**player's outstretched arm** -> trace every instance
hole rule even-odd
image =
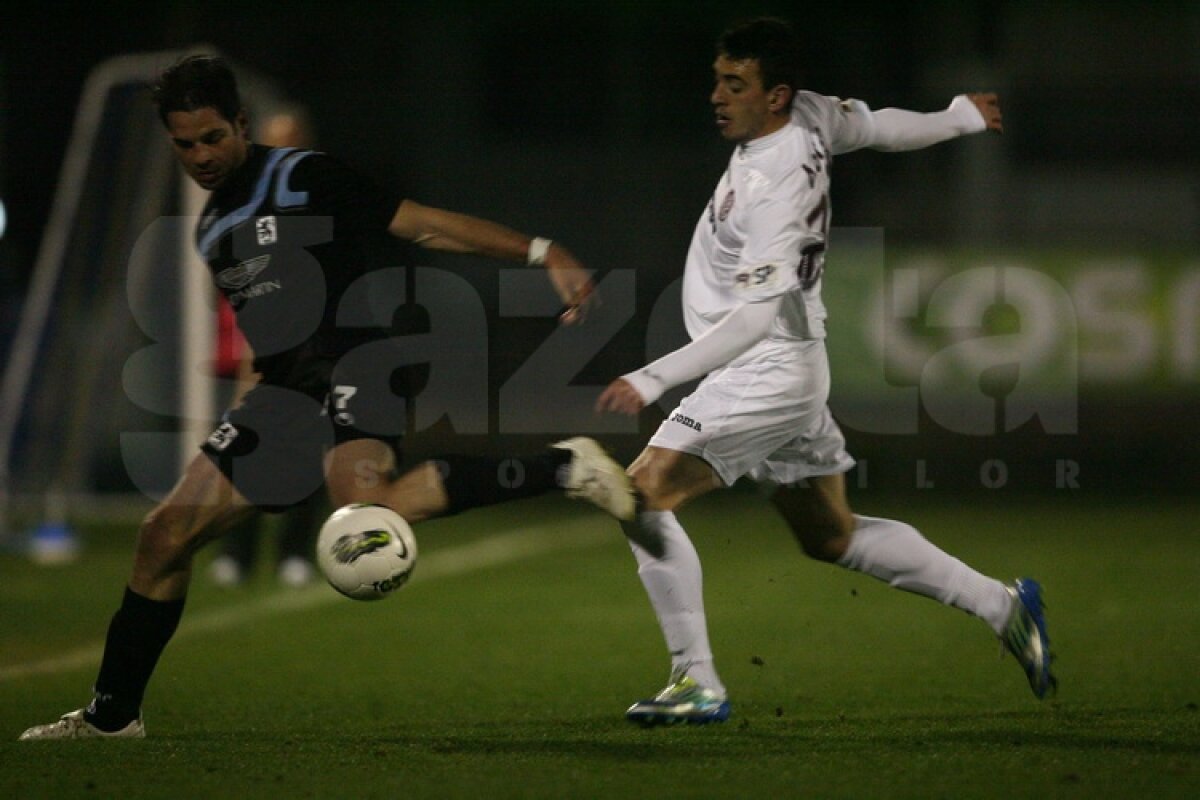
[[[390,234],[430,249],[474,254],[545,267],[557,293],[567,308],[560,318],[566,325],[583,320],[590,304],[594,302],[594,287],[589,272],[565,247],[542,238],[532,238],[502,225],[480,218],[423,205],[407,199],[402,202],[389,226]]]
[[[703,375],[727,364],[766,336],[782,302],[782,294],[765,300],[742,304],[729,313],[717,324],[689,344],[672,352],[639,370],[625,375],[612,382],[599,397],[595,406],[596,411],[635,414],[671,388]]]
[[[948,108],[940,112],[924,113],[888,107],[871,113],[871,135],[867,146],[882,151],[905,151],[923,148],[955,137],[989,130],[999,132],[1003,130],[998,97],[995,93],[976,93],[956,96]]]

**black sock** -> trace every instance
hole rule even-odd
[[[108,630],[104,654],[95,687],[95,697],[84,714],[88,722],[103,730],[118,730],[138,717],[145,690],[160,655],[178,626],[185,602],[183,598],[173,601],[154,601],[126,588],[122,604],[113,617]]]
[[[435,460],[442,469],[443,482],[449,501],[448,515],[469,509],[534,496],[560,488],[563,484],[560,475],[573,456],[570,450],[552,448],[542,453],[527,456],[499,458],[455,455],[445,456]]]

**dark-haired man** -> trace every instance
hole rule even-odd
[[[730,707],[710,651],[703,606],[699,557],[673,512],[685,502],[745,476],[771,487],[772,499],[807,555],[871,575],[899,588],[928,596],[984,619],[1019,661],[1039,699],[1055,688],[1038,584],[1025,578],[1009,586],[979,573],[935,547],[906,523],[855,515],[846,500],[844,474],[854,463],[826,405],[830,378],[823,339],[825,313],[820,291],[830,220],[830,164],[835,155],[863,148],[910,150],[986,129],[1001,131],[1001,118],[995,94],[959,95],[944,112],[922,114],[896,109],[872,111],[863,103],[799,91],[798,43],[787,22],[764,17],[728,29],[718,41],[712,101],[720,134],[737,145],[728,166],[697,225],[686,260],[683,294],[685,320],[693,342],[645,367],[615,380],[597,400],[598,410],[634,414],[670,388],[700,376],[707,376],[665,421],[629,469],[643,506],[635,521],[622,523],[672,657],[669,685],[656,696],[632,705],[626,716],[640,724],[702,723],[727,719]]]
[[[565,248],[544,238],[532,238],[491,222],[402,200],[324,154],[292,148],[269,148],[252,143],[233,72],[222,59],[196,55],[165,70],[155,88],[155,102],[179,162],[197,184],[212,192],[196,231],[196,241],[254,354],[259,381],[225,417],[168,496],[147,517],[140,528],[131,581],[110,626],[91,705],[24,732],[22,739],[144,736],[141,706],[146,685],[181,616],[195,552],[251,509],[286,510],[324,486],[335,506],[356,502],[385,504],[411,522],[560,488],[626,518],[633,514],[633,499],[623,470],[591,439],[572,438],[541,454],[521,459],[523,481],[505,480],[501,459],[449,456],[395,476],[398,444],[405,423],[389,384],[393,370],[403,365],[379,308],[390,314],[397,303],[375,297],[370,280],[380,241],[390,235],[431,248],[478,254],[544,267],[567,309],[561,320],[569,325],[582,319],[594,290],[587,271]]]

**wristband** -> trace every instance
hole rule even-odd
[[[527,261],[527,265],[532,266],[543,266],[546,260],[546,256],[553,240],[539,237],[534,237],[530,242],[528,248]]]

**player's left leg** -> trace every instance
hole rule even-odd
[[[1052,690],[1055,681],[1049,670],[1050,656],[1041,609],[1040,586],[1027,580],[1008,586],[975,570],[932,544],[912,526],[898,521],[853,514],[846,499],[843,473],[809,478],[807,487],[791,486],[777,488],[771,500],[784,517],[807,556],[873,576],[898,589],[916,593],[960,609],[985,621],[1022,664],[1034,692],[1040,698]]]
[[[207,455],[196,456],[170,494],[142,521],[131,576],[121,604],[110,623],[92,702],[87,708],[70,712],[55,722],[30,728],[19,737],[24,740],[117,737],[141,738],[145,735],[141,717],[142,699],[160,656],[174,634],[180,620],[191,575],[193,557],[198,550],[251,510],[247,501]]]
[[[899,521],[853,515],[846,500],[844,474],[808,478],[809,487],[780,487],[772,496],[773,503],[782,514],[807,555],[873,576],[896,588],[927,596],[982,618],[998,633],[1002,631],[1012,607],[1012,599],[1001,582],[983,575],[936,547],[911,526]]]

